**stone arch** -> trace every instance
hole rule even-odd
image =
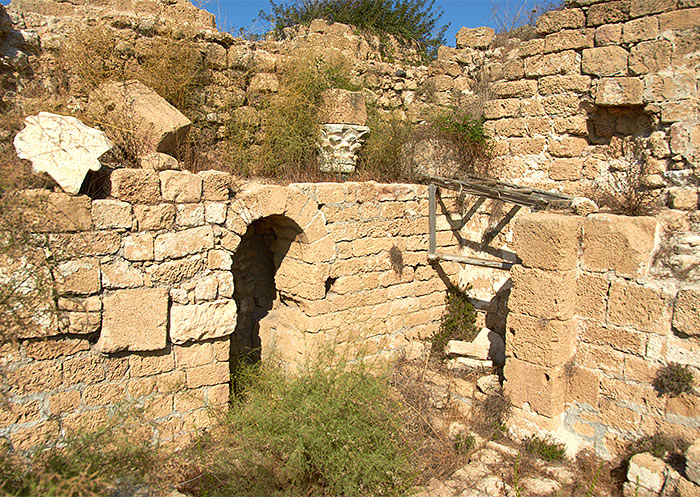
[[[298,325],[305,320],[307,306],[325,297],[331,262],[336,258],[335,243],[327,227],[325,218],[315,199],[300,188],[258,184],[249,186],[237,194],[231,204],[226,227],[241,238],[233,254],[234,296],[237,300],[239,323],[232,339],[231,355],[232,367],[235,367],[236,356],[245,348],[258,349],[265,356],[277,343],[273,336],[281,333],[293,339],[302,338],[305,330]],[[246,281],[246,265],[258,264],[257,271],[258,282]],[[288,325],[271,329],[270,322],[277,322],[280,315],[289,316],[291,311],[297,319],[285,320]],[[257,293],[239,285],[261,284]]]

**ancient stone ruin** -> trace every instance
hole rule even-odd
[[[90,1],[78,4],[45,0],[14,0],[9,8],[0,7],[1,71],[15,87],[2,99],[24,99],[23,89],[32,78],[50,86],[55,79],[54,62],[65,28],[89,17],[106,22],[125,58],[159,37],[193,40],[211,74],[193,120],[187,119],[140,81],[105,82],[95,94],[75,97],[72,105],[117,124],[127,115],[139,145],[139,164],[105,169],[98,196],[55,178],[64,191],[33,189],[22,192],[28,225],[53,248],[56,289],[34,326],[1,352],[10,409],[0,411],[0,436],[21,451],[48,439],[100,424],[121,401],[143,406],[160,440],[177,442],[213,422],[207,409],[228,405],[231,367],[252,349],[279,360],[291,370],[327,344],[368,357],[395,358],[438,331],[447,288],[470,286],[486,341],[490,332],[504,341],[503,387],[514,409],[510,428],[517,433],[547,433],[566,444],[570,454],[586,446],[605,459],[619,455],[624,443],[662,431],[695,440],[700,426],[699,391],[661,397],[652,385],[659,370],[670,364],[686,365],[700,378],[700,212],[698,206],[700,147],[700,9],[693,0],[574,0],[540,18],[532,40],[499,40],[489,28],[460,30],[455,48],[440,46],[438,59],[425,66],[383,61],[375,44],[342,25],[316,21],[307,29],[290,30],[286,41],[248,42],[217,31],[210,16],[185,2],[120,2],[118,7]],[[349,174],[367,126],[366,101],[419,125],[423,111],[481,102],[500,180],[582,199],[630,180],[624,173],[638,164],[637,181],[656,192],[662,206],[653,215],[633,217],[600,212],[591,201],[578,199],[576,211],[545,211],[439,187],[433,230],[438,251],[458,258],[429,260],[430,204],[428,185],[363,182],[268,184],[240,181],[226,171],[183,171],[173,148],[192,128],[207,125],[220,145],[228,119],[259,118],[258,97],[278,92],[278,70],[294,51],[307,50],[350,57],[363,91],[333,90],[324,96],[320,151],[326,170]],[[473,348],[453,346],[449,355],[499,363],[493,356],[475,358]],[[631,468],[647,477],[654,461],[639,460]],[[659,491],[653,477],[644,483],[652,496]]]

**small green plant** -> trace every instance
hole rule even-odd
[[[602,461],[599,465],[589,486],[586,493],[586,497],[593,497],[595,488],[600,477],[604,464]]]
[[[546,438],[542,438],[534,434],[523,440],[523,445],[526,451],[537,456],[546,461],[553,461],[562,460],[564,457],[566,452],[566,448],[564,444],[552,441]]]
[[[470,341],[474,339],[478,333],[476,326],[476,311],[469,296],[469,288],[464,290],[454,287],[447,291],[446,300],[446,309],[443,315],[439,331],[434,334],[431,339],[433,351],[442,356],[445,347],[448,341],[455,340]]]
[[[688,366],[675,363],[671,363],[660,368],[657,372],[652,384],[654,388],[660,396],[667,395],[671,397],[676,397],[684,393],[691,393],[694,391],[695,379],[693,374]]]
[[[464,112],[460,112],[459,109],[453,108],[450,111],[441,113],[437,115],[431,125],[439,131],[456,137],[465,142],[469,142],[477,144],[486,144],[487,139],[484,133],[484,118],[475,118],[469,114]]]
[[[515,492],[516,497],[521,497],[521,491],[519,479],[520,454],[518,452],[514,466],[514,470],[513,485]]]
[[[453,444],[456,451],[460,453],[467,453],[476,447],[476,440],[473,434],[458,434]]]
[[[444,34],[449,25],[438,27],[438,22],[443,13],[441,9],[436,8],[434,0],[306,0],[302,2],[277,2],[270,0],[271,8],[269,14],[261,10],[259,17],[270,23],[278,37],[282,37],[285,28],[303,24],[308,25],[313,19],[324,19],[330,22],[336,22],[353,25],[368,33],[381,36],[393,36],[406,45],[415,41],[428,58],[436,56],[438,47],[444,44]]]

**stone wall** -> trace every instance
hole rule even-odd
[[[96,427],[122,406],[140,407],[162,441],[175,440],[210,423],[208,408],[226,407],[229,396],[230,359],[235,363],[235,355],[261,342],[263,354],[292,365],[301,364],[315,352],[330,346],[338,353],[391,358],[413,339],[429,336],[438,329],[447,287],[458,280],[459,265],[452,263],[428,264],[428,204],[425,186],[363,183],[269,185],[249,184],[234,193],[230,176],[223,173],[119,169],[111,173],[111,198],[98,199],[40,190],[25,191],[28,223],[55,256],[55,294],[48,304],[56,309],[36,318],[36,326],[23,332],[18,343],[2,351],[9,408],[1,408],[0,433],[15,449],[27,449],[52,436],[73,434],[83,426]],[[460,253],[459,236],[442,213],[438,218],[438,247],[446,252]],[[442,203],[455,210],[455,196],[445,195]]]
[[[697,286],[672,279],[657,279],[650,276],[650,268],[659,240],[659,223],[653,218],[593,214],[585,218],[538,212],[520,217],[514,229],[514,243],[522,264],[511,269],[512,287],[508,304],[506,343],[505,388],[515,408],[514,425],[523,431],[552,431],[573,450],[581,446],[592,446],[598,455],[608,458],[621,453],[625,443],[658,433],[677,435],[692,441],[700,428],[700,397],[695,384],[695,393],[663,397],[651,386],[659,369],[671,363],[689,366],[698,381],[700,368],[700,291]]]

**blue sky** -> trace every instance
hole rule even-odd
[[[512,10],[524,2],[530,3],[535,2],[542,3],[542,0],[435,0],[435,5],[443,10],[444,14],[440,21],[440,25],[450,23],[450,27],[446,33],[445,38],[448,45],[454,46],[456,32],[462,27],[494,26],[495,22],[492,15],[494,3],[500,9]],[[266,0],[193,0],[193,4],[203,7],[216,15],[218,29],[231,31],[234,35],[240,27],[259,32],[264,32],[264,26],[253,23],[261,9],[268,10],[270,3]],[[2,4],[7,5],[10,0],[0,0]]]

